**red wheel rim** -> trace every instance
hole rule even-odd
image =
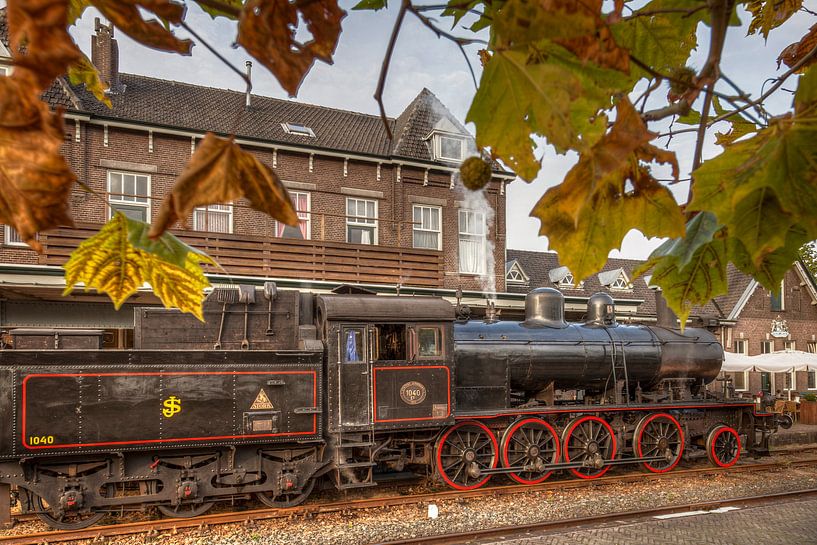
[[[643,462],[643,465],[650,471],[656,473],[664,473],[670,471],[679,463],[684,450],[684,436],[679,422],[671,415],[664,413],[656,413],[647,418],[640,427],[638,435],[635,439],[636,443],[636,452],[638,457],[643,457],[642,442],[642,438],[643,434],[646,429],[648,424],[659,418],[665,418],[671,421],[678,433],[679,439],[678,452],[674,462],[667,467],[662,469],[653,467],[649,462]]]
[[[588,421],[596,422],[602,425],[607,431],[611,440],[611,447],[610,460],[615,458],[617,447],[615,435],[611,426],[606,421],[599,417],[590,415],[575,420],[566,431],[563,447],[563,454],[565,462],[570,462],[569,443],[576,428],[581,424]],[[578,468],[570,468],[570,472],[576,476],[583,479],[594,479],[602,476],[612,467],[608,465],[595,473],[589,474],[582,473]]]
[[[710,451],[712,461],[720,467],[727,468],[733,466],[738,460],[740,456],[742,447],[738,433],[733,428],[726,426],[722,426],[716,430],[711,440]],[[734,457],[731,461],[726,463],[722,461],[721,457],[716,453],[717,439],[724,433],[728,433],[732,435],[736,442],[736,449]]]
[[[531,423],[544,426],[551,436],[555,450],[553,458],[549,463],[557,463],[561,455],[560,446],[558,435],[555,430],[550,424],[543,420],[538,418],[526,418],[515,423],[512,427],[508,429],[505,436],[508,439],[503,441],[502,450],[502,462],[505,467],[511,466],[509,458],[509,448],[514,434],[523,426]],[[542,482],[548,478],[554,471],[549,471],[537,479],[530,480],[522,477],[515,473],[510,473],[509,476],[517,482],[527,485],[537,484]]]
[[[472,490],[481,487],[490,479],[491,475],[488,475],[473,484],[466,486],[459,484],[450,478],[442,461],[443,449],[452,433],[468,426],[474,427],[482,431],[490,440],[490,444],[492,447],[492,459],[490,464],[490,468],[495,468],[498,463],[497,451],[499,450],[497,441],[494,435],[489,428],[480,422],[474,421],[467,421],[458,423],[446,430],[442,436],[437,441],[435,458],[438,472],[445,483],[457,490]]]

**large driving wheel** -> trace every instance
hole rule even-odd
[[[706,442],[707,454],[710,462],[714,465],[725,468],[730,467],[736,463],[740,457],[741,447],[741,443],[738,433],[733,428],[723,425],[718,425],[710,431]]]
[[[614,459],[616,452],[616,439],[612,427],[600,417],[588,415],[574,419],[564,431],[564,444],[563,449],[565,462],[583,462],[583,467],[569,469],[575,476],[585,479],[592,479],[600,477],[608,471],[611,466],[605,465],[605,461]]]
[[[68,511],[58,515],[52,514],[51,508],[47,501],[38,495],[34,495],[34,501],[37,517],[51,527],[56,529],[67,530],[76,530],[88,527],[96,523],[104,517],[105,513],[101,512],[92,512]]]
[[[312,491],[315,483],[314,479],[309,479],[304,485],[302,490],[293,492],[283,492],[276,496],[271,492],[257,492],[255,495],[257,499],[267,506],[274,508],[285,508],[297,506],[305,501]]]
[[[684,438],[680,423],[671,415],[664,413],[657,413],[644,417],[638,424],[635,429],[633,441],[635,446],[635,450],[638,457],[663,457],[659,461],[643,462],[644,466],[651,472],[662,473],[672,470],[680,461],[684,448]]]
[[[171,518],[191,518],[202,515],[211,509],[215,502],[204,502],[202,503],[185,503],[174,506],[170,505],[156,505],[157,509],[165,516]]]
[[[538,418],[525,418],[516,422],[504,432],[501,443],[502,461],[504,467],[513,467],[524,466],[525,470],[508,474],[512,479],[522,484],[536,484],[542,482],[552,474],[552,470],[546,470],[545,466],[557,463],[560,456],[560,447],[557,433],[550,424]]]
[[[480,422],[469,421],[459,423],[451,427],[441,435],[435,446],[437,470],[444,481],[453,488],[459,490],[471,490],[481,487],[490,479],[490,475],[483,475],[484,470],[496,467],[498,460],[497,453],[498,447],[496,438],[489,428]]]

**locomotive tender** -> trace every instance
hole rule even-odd
[[[174,311],[152,308],[135,310],[134,350],[80,349],[83,332],[14,331],[15,349],[0,351],[0,490],[54,527],[75,528],[91,525],[107,513],[154,506],[168,516],[196,516],[217,502],[255,497],[269,506],[292,506],[304,500],[318,481],[343,489],[376,485],[377,470],[418,470],[432,473],[457,490],[480,487],[497,473],[523,484],[539,483],[559,469],[583,478],[597,478],[614,465],[640,464],[652,472],[670,471],[681,459],[707,455],[714,465],[734,465],[743,450],[763,454],[778,422],[748,401],[708,393],[704,386],[718,375],[723,357],[722,348],[709,331],[616,324],[611,297],[598,293],[590,299],[585,323],[565,323],[563,297],[557,290],[542,287],[527,295],[525,321],[464,320],[462,310],[439,298],[320,294],[279,291],[269,283],[261,291],[253,287],[216,288],[205,303],[206,324]]]

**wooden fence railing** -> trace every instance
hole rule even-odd
[[[191,231],[174,231],[175,235],[188,244],[205,252],[216,260],[229,274],[354,283],[400,284],[408,286],[442,287],[444,270],[442,253],[428,250],[351,244],[325,241],[297,240],[232,234]],[[80,242],[97,232],[101,226],[93,224],[79,224],[74,228],[60,228],[41,235],[40,241],[45,249],[38,262],[44,265],[63,265]],[[208,272],[219,272],[216,268],[208,267]]]

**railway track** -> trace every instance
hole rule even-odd
[[[635,473],[607,476],[591,480],[581,479],[555,480],[529,486],[511,485],[500,485],[468,491],[446,491],[309,504],[283,509],[255,509],[238,512],[224,512],[183,519],[162,519],[107,525],[99,525],[79,530],[48,531],[19,535],[0,536],[0,545],[34,545],[60,543],[79,540],[97,540],[102,538],[138,534],[155,534],[159,532],[201,528],[225,524],[245,524],[259,520],[305,516],[442,501],[460,498],[469,498],[519,494],[557,489],[561,490],[655,480],[671,480],[698,475],[736,473],[815,465],[817,458],[799,460],[784,460],[772,462],[749,462],[727,468],[703,467],[676,470],[665,474]],[[751,501],[751,497],[737,500],[712,501],[699,504],[678,506],[551,522],[518,527],[527,532],[555,529],[586,523],[604,523],[607,517],[617,520],[621,517],[649,516],[652,511],[668,513],[696,509],[715,508],[729,501]],[[500,537],[511,532],[509,528],[487,529],[485,535],[458,534],[449,536],[453,541],[435,541],[448,536],[439,536],[394,542],[395,544],[426,543],[458,543],[468,539]],[[37,516],[17,514],[13,518],[19,522],[31,520]],[[817,495],[817,488],[791,493],[798,494]],[[766,497],[785,497],[785,493]]]

